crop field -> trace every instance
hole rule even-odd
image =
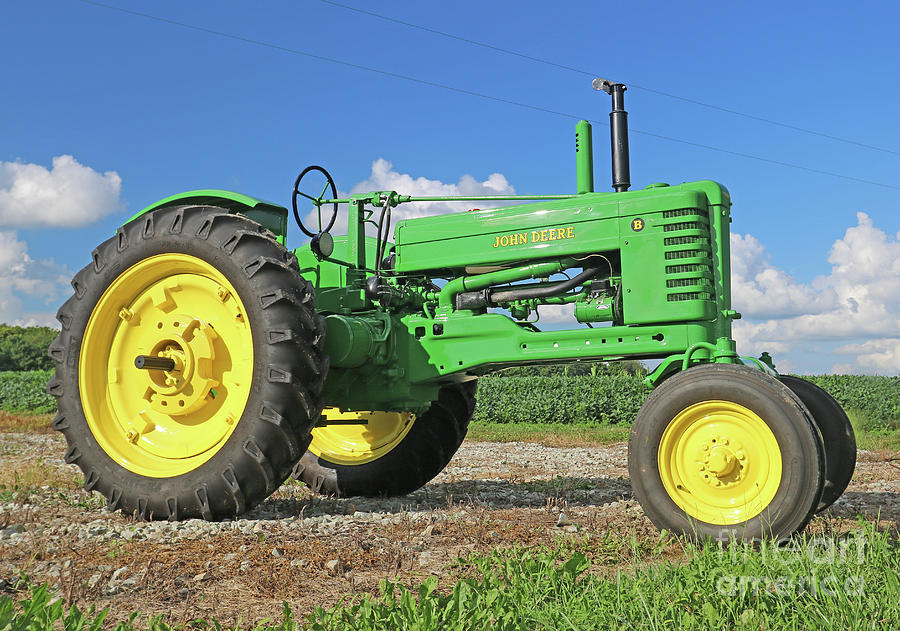
[[[802,538],[779,545],[699,544],[656,531],[631,495],[625,442],[630,420],[646,393],[635,375],[498,376],[480,381],[478,409],[467,439],[446,470],[423,489],[397,499],[319,498],[301,484],[290,480],[261,505],[233,522],[141,522],[107,510],[101,497],[84,493],[79,469],[63,462],[64,440],[48,428],[53,415],[21,412],[47,404],[36,387],[45,373],[0,374],[0,408],[19,410],[0,412],[0,629],[107,628],[448,629],[781,629],[900,629],[900,441],[897,382],[888,378],[814,377],[851,411],[861,449],[855,476],[843,498],[813,521]]]

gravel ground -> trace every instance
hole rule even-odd
[[[626,444],[587,448],[558,448],[526,443],[465,443],[448,467],[429,486],[409,495],[388,500],[318,498],[298,483],[289,482],[250,513],[232,522],[140,522],[106,511],[101,497],[77,489],[78,469],[63,463],[64,442],[60,436],[39,434],[0,434],[0,469],[8,479],[40,472],[49,482],[0,505],[0,589],[10,589],[8,580],[21,572],[57,587],[68,601],[111,607],[110,621],[126,618],[131,611],[165,615],[172,623],[212,615],[225,622],[241,618],[246,622],[278,615],[284,599],[299,613],[333,604],[346,594],[372,593],[384,577],[417,583],[431,574],[452,582],[458,573],[453,564],[459,557],[512,546],[554,545],[561,536],[584,541],[598,568],[625,568],[640,545],[653,546],[660,538],[632,496],[627,473]],[[900,468],[875,454],[860,452],[855,478],[843,498],[810,525],[812,531],[853,528],[858,514],[896,526],[900,520]],[[642,543],[621,546],[625,539]]]

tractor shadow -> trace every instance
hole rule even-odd
[[[553,479],[522,482],[499,479],[433,482],[414,492],[403,496],[383,498],[351,497],[343,498],[315,495],[304,485],[290,482],[244,517],[252,518],[274,512],[287,516],[348,515],[358,511],[390,514],[419,512],[459,508],[472,508],[494,510],[521,508],[586,507],[606,505],[633,496],[629,478],[559,477]]]

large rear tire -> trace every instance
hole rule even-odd
[[[324,323],[313,311],[313,289],[299,274],[296,258],[255,222],[212,206],[183,206],[157,210],[128,223],[93,252],[93,262],[78,273],[72,282],[75,293],[57,312],[63,329],[49,349],[57,370],[47,389],[56,397],[59,411],[52,425],[67,438],[66,462],[78,464],[85,475],[85,489],[106,495],[110,509],[148,519],[226,518],[245,512],[279,487],[309,444],[311,430],[321,411],[320,394],[328,363],[322,352]],[[136,356],[164,357],[176,368],[143,370],[136,368]]]
[[[395,496],[407,494],[423,486],[444,469],[458,449],[464,439],[475,405],[475,381],[464,384],[447,385],[440,390],[439,397],[425,413],[417,416],[405,413],[368,412],[342,414],[335,410],[325,410],[325,424],[314,429],[312,443],[295,469],[294,476],[308,484],[315,492],[335,496]]]
[[[648,517],[659,528],[698,537],[750,539],[789,537],[807,524],[819,502],[823,482],[824,464],[822,441],[806,407],[792,391],[776,379],[749,367],[726,364],[709,364],[691,368],[668,379],[652,393],[637,416],[629,439],[629,470],[634,491]]]
[[[788,375],[781,375],[780,380],[792,390],[803,402],[809,410],[822,436],[825,456],[825,474],[823,490],[816,512],[821,512],[830,506],[844,493],[854,473],[857,453],[854,431],[847,415],[835,399],[823,389],[803,379]]]

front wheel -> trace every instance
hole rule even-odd
[[[47,389],[57,398],[59,412],[52,426],[67,438],[66,461],[82,468],[87,491],[96,490],[106,496],[110,507],[146,519],[226,518],[242,513],[268,496],[283,482],[308,445],[310,431],[321,410],[320,394],[328,363],[322,352],[324,322],[314,314],[312,287],[300,276],[295,257],[256,222],[212,206],[188,206],[160,209],[127,224],[93,252],[93,261],[72,280],[75,293],[57,312],[63,329],[49,349],[57,370]]]
[[[699,537],[750,539],[787,537],[806,526],[820,500],[825,466],[822,441],[806,406],[791,390],[776,379],[749,367],[726,364],[711,364],[694,367],[670,378],[651,394],[637,416],[629,439],[629,470],[634,491],[648,517],[659,528]]]
[[[338,496],[395,496],[409,493],[423,486],[444,469],[458,449],[464,439],[475,405],[475,380],[464,384],[447,385],[440,390],[438,399],[421,415],[392,412],[356,412],[342,413],[336,409],[326,409],[323,421],[313,431],[309,449],[295,468],[294,476],[308,484],[315,492]]]

